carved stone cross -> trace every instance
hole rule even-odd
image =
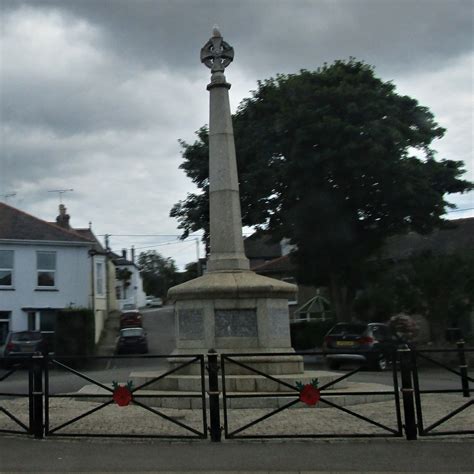
[[[212,73],[219,72],[224,72],[225,68],[233,61],[234,55],[234,49],[227,43],[223,39],[220,32],[216,26],[213,30],[213,35],[201,50],[201,62],[205,64],[209,69],[210,67]]]

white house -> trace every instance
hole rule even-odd
[[[70,307],[82,307],[93,309],[96,321],[96,343],[99,339],[107,306],[104,304],[103,313],[98,301],[106,296],[106,266],[105,256],[99,255],[95,249],[96,242],[91,238],[64,226],[60,216],[69,221],[63,206],[56,224],[44,221],[6,204],[0,202],[0,344],[2,344],[8,331],[39,330],[46,334],[52,335],[55,330],[56,311]]]
[[[122,257],[114,253],[113,260],[116,267],[116,294],[117,302],[120,307],[127,303],[133,304],[137,307],[144,307],[146,304],[146,295],[143,289],[143,280],[138,267],[133,260],[135,260],[132,248],[132,260],[127,260],[127,252],[124,248],[122,251]]]

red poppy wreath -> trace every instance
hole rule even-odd
[[[121,407],[129,405],[133,398],[132,392],[132,388],[133,382],[128,380],[127,385],[119,385],[116,381],[112,381],[114,390],[113,393],[113,399],[116,404]]]
[[[314,379],[308,384],[303,384],[300,382],[296,382],[296,386],[300,392],[299,397],[300,401],[310,406],[314,406],[319,402],[320,398],[320,391],[318,388],[318,379]]]

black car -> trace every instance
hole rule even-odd
[[[391,362],[393,352],[401,345],[402,341],[395,335],[386,324],[380,323],[338,323],[327,333],[324,339],[323,348],[327,364],[330,369],[338,369],[343,362],[359,362],[368,367],[378,370],[384,370],[388,368]]]
[[[143,354],[148,352],[148,344],[147,340],[146,333],[143,328],[139,327],[135,327],[131,328],[126,328],[121,330],[119,336],[117,340],[116,351],[117,354],[134,353],[141,353]]]
[[[46,342],[41,332],[37,331],[20,331],[18,332],[10,332],[7,336],[3,353],[3,357],[5,358],[4,365],[8,367],[16,363],[20,363],[22,359],[27,358],[39,353],[42,354],[47,354],[46,346]]]

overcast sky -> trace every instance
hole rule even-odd
[[[15,193],[7,202],[45,220],[55,220],[60,196],[49,190],[75,189],[62,195],[74,227],[87,227],[90,220],[96,235],[110,234],[114,251],[133,245],[140,250],[156,249],[165,256],[173,257],[180,267],[196,258],[195,241],[178,242],[177,222],[169,217],[170,207],[195,189],[179,167],[181,160],[178,138],[193,142],[195,130],[208,122],[208,92],[209,70],[199,62],[200,49],[210,36],[213,24],[218,24],[225,39],[235,48],[235,60],[225,73],[232,86],[230,92],[232,109],[256,87],[257,80],[305,69],[313,70],[324,63],[353,56],[375,66],[378,77],[395,82],[398,93],[410,95],[431,109],[440,125],[448,129],[444,138],[434,144],[440,158],[463,160],[468,171],[465,177],[474,181],[473,144],[473,4],[471,0],[139,0],[2,0],[0,73],[1,101],[0,195]],[[449,198],[461,209],[474,208],[474,193]],[[449,218],[474,216],[474,210],[450,213]],[[124,234],[158,234],[154,237],[128,237]]]

